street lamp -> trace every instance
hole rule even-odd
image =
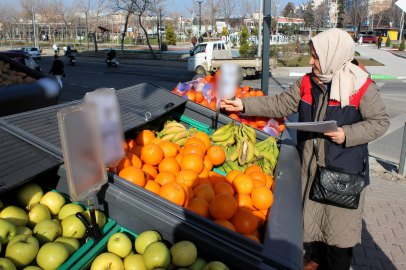
[[[199,4],[199,36],[201,33],[201,4],[204,2],[202,1],[197,1]]]

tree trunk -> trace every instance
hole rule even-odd
[[[163,59],[162,55],[161,44],[162,40],[160,38],[160,22],[158,18],[157,23],[157,27],[158,31],[157,32],[158,40],[158,44],[160,56],[160,60],[162,61]]]
[[[121,58],[124,58],[124,53],[123,48],[124,50],[124,45],[125,35],[127,31],[127,26],[130,14],[129,11],[126,16],[125,24],[124,26],[124,30],[121,40]]]
[[[153,56],[154,60],[157,60],[157,58],[150,44],[147,32],[143,25],[142,26],[141,16],[139,16],[139,21],[140,25],[143,30],[146,37],[147,43],[151,52]]]
[[[95,55],[96,59],[98,57],[98,53],[97,40],[97,27],[94,32],[94,41],[95,51]]]

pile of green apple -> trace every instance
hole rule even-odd
[[[129,237],[124,233],[120,232],[113,234],[109,239],[107,245],[107,252],[103,253],[96,257],[91,266],[91,270],[103,270],[107,269],[116,270],[150,270],[154,269],[167,270],[229,270],[227,266],[221,262],[217,261],[212,261],[208,263],[206,260],[197,257],[198,253],[196,246],[191,241],[181,241],[173,245],[170,249],[162,241],[161,235],[156,231],[145,231],[138,236],[135,240],[134,246],[135,250],[133,248],[133,244]]]
[[[5,248],[5,258],[0,258],[0,269],[5,270],[11,270],[22,269],[27,270],[50,269],[56,269],[61,265],[80,248],[80,243],[84,239],[86,232],[86,228],[80,220],[74,215],[78,212],[84,213],[86,218],[90,223],[90,214],[82,206],[72,203],[65,204],[65,198],[57,192],[51,191],[44,194],[42,188],[38,185],[34,183],[28,183],[20,188],[17,192],[15,197],[16,201],[8,202],[10,205],[4,205],[0,200],[0,251]],[[102,212],[96,210],[96,218],[99,228],[103,227],[107,219]]]

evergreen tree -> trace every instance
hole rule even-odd
[[[337,28],[344,28],[346,27],[345,22],[345,0],[338,0],[338,13],[337,24]]]
[[[244,57],[248,57],[248,52],[250,48],[250,46],[248,40],[250,36],[250,34],[247,30],[245,26],[244,25],[240,33],[239,34],[239,39],[240,37],[239,44],[240,45],[239,52],[240,56]]]
[[[226,28],[222,28],[224,29],[222,30],[220,36],[226,36],[227,37],[228,36],[228,32]]]
[[[176,45],[176,35],[173,28],[172,28],[170,24],[168,24],[168,26],[165,32],[166,40],[169,45]]]
[[[402,36],[402,41],[399,47],[399,51],[405,51],[405,42],[403,37]]]
[[[283,16],[286,18],[290,19],[295,17],[296,15],[295,7],[294,3],[290,2],[289,1],[282,12]]]
[[[389,36],[388,35],[387,40],[385,46],[388,47],[390,47],[391,43],[391,40]]]

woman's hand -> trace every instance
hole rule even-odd
[[[328,132],[324,133],[324,135],[330,137],[330,138],[333,142],[337,144],[341,144],[344,143],[345,139],[345,134],[343,128],[339,127],[337,132]]]
[[[235,98],[234,100],[230,99],[225,99],[221,100],[220,107],[225,109],[226,111],[233,112],[239,112],[243,110],[243,106],[242,102],[240,98]]]

